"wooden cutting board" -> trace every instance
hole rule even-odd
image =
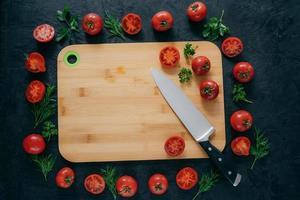
[[[193,77],[191,83],[184,85],[180,84],[177,76],[180,67],[171,70],[163,70],[160,64],[158,56],[161,49],[169,45],[177,47],[180,51],[181,57],[180,66],[184,67],[188,66],[183,54],[183,49],[186,42],[125,43],[119,44],[73,45],[62,49],[57,59],[58,95],[59,151],[65,159],[74,162],[114,161],[137,160],[177,159],[196,158],[206,158],[206,154],[192,137],[165,101],[150,74],[150,68],[154,67],[162,71],[180,87],[196,106],[208,119],[217,130],[211,138],[212,143],[221,151],[225,145],[225,131],[223,85],[221,54],[218,47],[212,43],[203,41],[199,42],[193,41],[192,45],[197,46],[196,55],[205,55],[210,59],[212,67],[208,75],[201,77]],[[180,135],[185,139],[186,143],[185,151],[181,156],[174,158],[167,155],[164,150],[164,141],[172,135]],[[198,83],[205,79],[212,79],[219,83],[220,91],[218,98],[210,102],[202,99],[199,94]],[[78,58],[74,64],[74,56]]]

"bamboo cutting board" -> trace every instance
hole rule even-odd
[[[162,48],[169,45],[177,47],[180,51],[181,56],[180,67],[188,66],[183,54],[183,49],[186,42],[127,43],[119,44],[74,45],[64,48],[58,56],[57,64],[58,82],[58,115],[59,137],[59,150],[63,157],[72,162],[118,161],[135,160],[177,159],[196,158],[206,158],[206,154],[192,137],[165,101],[150,74],[150,69],[154,67],[159,69],[184,91],[196,106],[208,119],[217,130],[211,138],[212,143],[220,150],[224,148],[225,142],[224,100],[223,93],[222,63],[220,50],[211,42],[190,42],[198,46],[196,55],[205,55],[211,60],[211,70],[206,76],[193,78],[190,84],[180,85],[177,74],[180,68],[169,70],[163,70],[159,61],[159,53]],[[167,138],[174,135],[180,135],[185,139],[186,143],[185,151],[181,156],[174,158],[167,156],[164,150],[164,143]],[[206,79],[212,79],[219,83],[220,89],[219,96],[214,100],[209,102],[202,99],[199,94],[198,85],[200,81]],[[74,64],[74,56],[78,58]]]

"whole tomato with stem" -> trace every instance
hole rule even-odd
[[[248,156],[250,152],[251,143],[249,139],[250,138],[248,138],[244,136],[240,136],[238,137],[233,140],[232,140],[231,144],[231,148],[234,154],[240,156]]]
[[[196,1],[189,5],[189,6],[187,10],[187,15],[190,20],[196,22],[202,21],[206,16],[207,14],[207,9],[206,5],[202,2]]]
[[[207,100],[212,100],[216,98],[217,98],[217,97],[219,93],[219,88],[218,84],[214,81],[210,80],[205,80],[201,82],[199,86],[200,90],[200,93],[201,97]]]
[[[244,132],[248,130],[252,127],[253,122],[253,118],[251,114],[247,111],[243,110],[240,110],[236,111],[231,115],[230,122],[233,129],[239,132]]]
[[[64,189],[68,188],[74,183],[75,175],[74,170],[69,167],[65,167],[61,169],[60,169],[56,175],[56,185],[61,188],[65,188]]]
[[[82,23],[82,27],[84,31],[85,32],[90,35],[96,35],[101,32],[101,31],[103,27],[103,21],[101,17],[97,14],[95,13],[89,13],[83,17]]]
[[[168,181],[166,177],[162,174],[153,174],[149,179],[148,183],[148,187],[151,192],[152,193],[157,195],[161,195],[165,193],[167,191],[168,187]]]
[[[167,11],[160,11],[153,15],[152,20],[151,19],[153,29],[159,32],[167,31],[168,30],[172,28],[174,21],[173,17],[171,13]]]
[[[30,134],[26,136],[23,140],[23,148],[26,153],[33,155],[41,154],[45,149],[46,148],[46,144],[44,139],[42,135],[33,133],[35,134]]]
[[[246,83],[252,80],[252,79],[254,75],[254,69],[250,63],[248,62],[240,62],[236,64],[233,69],[233,75],[235,79],[242,83]]]
[[[197,75],[203,75],[208,73],[211,67],[210,60],[205,56],[198,56],[194,58],[193,58],[192,62],[192,66],[193,72]]]
[[[130,176],[124,175],[126,176],[121,176],[116,182],[116,189],[118,194],[123,197],[131,197],[135,195],[137,191],[138,187],[138,184],[136,180],[131,176]]]

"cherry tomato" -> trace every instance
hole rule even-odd
[[[247,111],[243,110],[238,110],[231,115],[230,122],[233,129],[239,132],[243,132],[249,130],[251,127],[253,123],[253,118],[251,114]]]
[[[231,58],[234,57],[238,56],[243,50],[243,44],[241,40],[239,38],[235,37],[228,37],[222,42],[222,46],[221,48],[224,55]]]
[[[33,33],[33,37],[39,42],[45,43],[49,42],[54,38],[55,32],[55,31],[54,27],[48,24],[43,24],[38,26],[34,29]]]
[[[179,188],[183,190],[189,190],[193,188],[196,184],[198,181],[198,174],[195,169],[194,169],[190,167],[185,167],[178,172],[176,176],[176,182]]]
[[[250,151],[251,142],[250,141],[247,137],[241,136],[236,138],[231,142],[231,148],[234,154],[238,155],[239,156],[248,156]]]
[[[168,187],[168,181],[166,177],[164,175],[160,174],[153,174],[149,179],[148,183],[148,187],[151,192],[152,193],[157,195],[161,195],[165,193],[167,191]]]
[[[166,11],[159,11],[161,12],[157,12],[152,18],[152,27],[157,31],[161,32],[166,31],[172,28],[174,20],[173,21],[173,17],[170,12]]]
[[[25,95],[28,102],[29,101],[31,103],[36,103],[40,102],[43,98],[45,93],[46,88],[44,84],[40,81],[36,80],[32,81],[31,81],[27,87]]]
[[[69,188],[73,183],[75,178],[75,174],[73,170],[72,169],[68,167],[63,167],[65,168],[60,169],[56,175],[56,185],[61,188]]]
[[[202,20],[206,17],[207,12],[207,8],[205,4],[201,2],[195,2],[191,4],[190,4],[187,10],[187,15],[190,20],[196,22],[198,22]]]
[[[183,138],[179,136],[173,136],[169,138],[168,138],[165,143],[164,148],[166,152],[169,156],[178,156],[183,153],[183,152],[185,148],[185,142]]]
[[[159,58],[161,63],[163,67],[168,68],[172,68],[176,66],[179,62],[180,58],[180,54],[177,48],[176,47],[168,46],[164,48],[160,51],[160,53]]]
[[[98,174],[92,174],[88,176],[87,176],[84,181],[84,186],[87,191],[93,194],[99,194],[103,192],[105,188],[106,184],[102,176]]]
[[[208,73],[208,70],[209,72],[211,66],[210,62],[208,58],[204,56],[199,56],[195,57],[192,61],[192,68],[195,74],[198,75],[203,75],[207,73]]]
[[[44,56],[37,52],[31,52],[26,59],[25,65],[27,70],[30,72],[35,73],[46,72],[45,61]]]
[[[41,153],[45,150],[46,144],[44,138],[39,134],[31,134],[27,136],[23,139],[23,148],[25,152],[29,154],[36,155]]]
[[[123,197],[131,197],[135,195],[137,191],[138,187],[137,181],[132,177],[130,176],[121,176],[116,182],[116,189],[119,195],[121,195]]]
[[[84,31],[85,32],[90,35],[95,35],[101,32],[101,31],[103,27],[103,22],[102,18],[98,15],[94,13],[89,13],[83,17],[82,23],[82,27]]]
[[[254,74],[254,70],[251,64],[247,62],[240,62],[236,64],[233,69],[233,74],[236,80],[240,81],[238,82],[244,83],[248,82],[253,79]]]
[[[208,100],[212,100],[216,98],[218,96],[219,92],[219,88],[218,84],[214,81],[210,80],[205,80],[201,82],[199,88],[200,86],[200,94],[204,99]]]
[[[142,28],[142,20],[140,16],[134,13],[128,13],[127,15],[123,17],[122,22],[122,27],[125,32],[130,35],[134,35],[140,32]]]

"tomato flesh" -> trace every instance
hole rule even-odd
[[[46,71],[45,62],[44,56],[37,52],[33,52],[28,55],[28,56],[25,63],[26,68],[29,72],[36,73],[44,72]]]
[[[87,176],[84,181],[84,186],[87,191],[93,194],[99,194],[103,192],[105,188],[106,185],[104,180],[102,176],[98,174],[92,174],[88,176]]]
[[[60,169],[57,174],[56,177],[56,185],[61,188],[69,188],[73,183],[75,178],[75,174],[73,170],[72,169],[68,167],[63,167],[65,168]]]
[[[163,48],[160,52],[159,58],[161,63],[163,67],[168,68],[172,68],[176,66],[179,62],[180,58],[180,55],[178,49],[174,47],[170,46]]]
[[[198,174],[195,169],[194,169],[190,167],[185,167],[178,172],[176,176],[176,182],[179,188],[183,190],[189,190],[193,188],[196,184],[198,181]]]
[[[243,44],[241,40],[239,38],[235,37],[227,37],[222,43],[222,51],[224,55],[230,58],[238,56],[243,50]]]
[[[23,141],[23,148],[25,152],[29,154],[36,155],[41,153],[45,150],[46,144],[44,138],[39,134],[31,134],[27,136],[26,136]]]
[[[140,32],[142,28],[142,20],[140,16],[134,13],[130,13],[123,17],[122,22],[122,27],[125,32],[130,35],[134,35]]]
[[[250,152],[251,143],[249,139],[247,137],[242,136],[235,138],[231,143],[231,148],[234,154],[240,156],[248,156]]]
[[[43,98],[45,94],[46,87],[45,86],[41,81],[35,80],[33,81],[31,81],[27,87],[25,95],[26,95],[26,99],[31,103],[36,103],[40,102]]]
[[[179,136],[173,136],[169,138],[168,138],[165,143],[164,148],[166,152],[169,156],[178,156],[182,154],[185,148],[185,142],[183,138]]]
[[[43,24],[38,26],[34,29],[33,33],[33,37],[39,42],[40,42],[44,43],[49,42],[53,39],[55,34],[55,30],[54,27],[48,24]]]
[[[138,186],[137,182],[133,177],[129,176],[121,176],[116,182],[116,189],[119,195],[121,195],[123,197],[131,197],[135,195],[137,191]]]

